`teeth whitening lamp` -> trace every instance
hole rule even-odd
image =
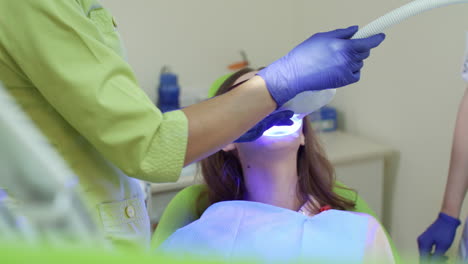
[[[386,29],[403,21],[411,17],[433,9],[455,4],[468,3],[468,0],[416,0],[405,5],[383,16],[364,27],[357,32],[353,38],[356,39],[369,37],[376,34],[383,33]],[[296,114],[299,119],[315,111],[331,102],[336,93],[336,89],[328,89],[330,90],[316,91],[308,91],[299,94],[282,106],[279,110],[291,110]]]
[[[267,130],[263,133],[263,136],[274,137],[280,137],[290,135],[298,131],[302,126],[302,119],[299,115],[295,114],[291,119],[293,122],[293,124],[289,126],[274,126]]]

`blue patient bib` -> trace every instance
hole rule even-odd
[[[297,212],[261,203],[242,201],[229,201],[216,203],[208,208],[200,219],[178,230],[162,244],[159,250],[180,257],[218,258],[226,261],[237,260],[253,260],[260,263],[292,263],[317,261],[317,263],[362,263],[365,249],[369,218],[358,214],[337,210],[328,210],[312,217],[309,217]]]

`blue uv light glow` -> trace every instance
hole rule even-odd
[[[298,117],[300,116],[296,114],[290,119],[294,122],[292,126],[274,126],[267,130],[263,133],[263,136],[276,137],[280,137],[290,135],[296,132],[301,128],[302,124],[302,119]]]

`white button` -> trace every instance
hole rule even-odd
[[[135,210],[133,206],[130,205],[126,207],[125,212],[128,218],[132,218],[135,217]]]

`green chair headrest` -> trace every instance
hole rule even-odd
[[[224,75],[219,78],[215,81],[214,82],[210,88],[209,92],[208,93],[208,98],[210,98],[214,97],[221,86],[233,73],[229,73],[229,74]]]

